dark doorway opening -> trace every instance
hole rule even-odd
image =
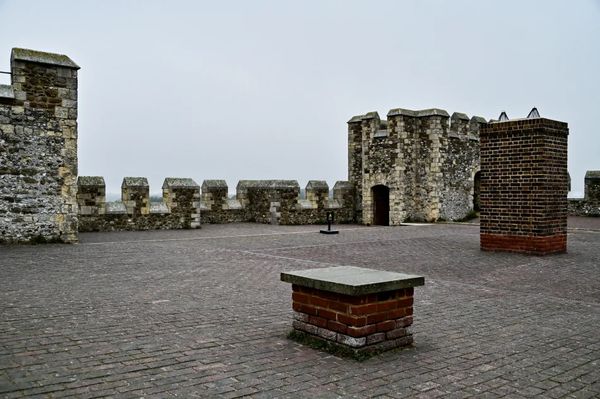
[[[373,208],[373,225],[389,226],[389,187],[382,185],[377,185],[372,188]]]
[[[481,172],[479,171],[475,173],[474,177],[474,181],[473,202],[473,210],[479,213],[480,209],[480,189],[481,181],[480,183],[481,176]]]

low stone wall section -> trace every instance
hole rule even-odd
[[[124,177],[122,185],[122,200],[115,202],[106,202],[104,178],[97,176],[80,176],[78,180],[79,228],[79,232],[108,231],[170,229],[191,229],[200,227],[200,192],[199,187],[191,178],[166,178],[162,187],[163,191],[163,202],[150,202],[147,178],[139,177]]]
[[[146,177],[125,177],[121,186],[122,196],[121,201],[106,203],[104,178],[97,176],[80,176],[78,180],[79,228],[80,232],[102,231],[169,229],[196,228],[202,223],[213,224],[244,222],[291,225],[312,224],[326,224],[327,211],[333,211],[335,216],[334,223],[354,223],[354,194],[352,185],[346,181],[337,181],[333,189],[333,198],[329,198],[329,187],[325,181],[311,180],[306,187],[306,198],[301,198],[299,184],[294,180],[243,180],[238,183],[235,198],[228,198],[228,186],[224,180],[205,180],[200,188],[192,179],[167,178],[163,186],[163,202],[150,202],[149,187]]]
[[[571,216],[585,216],[600,217],[600,170],[595,171],[587,171],[585,176],[584,183],[585,188],[584,191],[585,195],[583,199],[568,199],[568,214]]]

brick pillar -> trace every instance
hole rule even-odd
[[[567,123],[541,118],[488,123],[482,127],[480,134],[481,156],[481,202],[480,245],[482,250],[515,252],[541,255],[566,252],[567,204],[568,177],[567,168],[567,144],[568,128]]]

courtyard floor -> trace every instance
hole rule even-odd
[[[348,397],[485,398],[508,397],[581,398],[600,397],[600,219],[570,218],[567,254],[541,257],[479,251],[479,226],[472,224],[446,224],[392,227],[339,226],[340,235],[318,235],[319,226],[274,226],[249,224],[205,225],[199,230],[81,234],[79,245],[0,246],[0,397],[202,397],[327,398]],[[389,352],[360,363],[313,350],[286,339],[292,323],[291,286],[278,280],[281,271],[348,265],[424,275],[426,286],[415,289],[414,347]]]

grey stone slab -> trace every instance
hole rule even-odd
[[[359,267],[349,266],[337,266],[327,268],[282,272],[280,277],[282,281],[301,286],[353,296],[389,291],[405,288],[420,286],[424,285],[424,277],[415,275],[377,270]]]
[[[203,192],[210,189],[223,189],[227,190],[228,188],[227,184],[225,180],[220,180],[210,179],[208,180],[204,180],[201,187]]]
[[[465,113],[455,112],[451,115],[451,119],[455,119],[468,121],[469,119],[469,118]]]
[[[473,116],[470,121],[472,123],[478,123],[483,124],[487,123],[486,119],[480,116]]]
[[[146,177],[124,177],[122,183],[121,188],[127,187],[149,187],[149,185],[148,181]]]
[[[165,179],[162,188],[178,189],[185,188],[198,188],[200,187],[193,179],[189,178],[175,178],[169,177]]]
[[[77,181],[77,185],[80,186],[105,186],[105,182],[103,177],[101,176],[79,176]]]
[[[587,170],[584,179],[600,179],[600,170]]]
[[[21,48],[13,48],[12,50],[11,59],[32,62],[54,65],[75,69],[80,69],[80,67],[66,55],[39,51]]]

